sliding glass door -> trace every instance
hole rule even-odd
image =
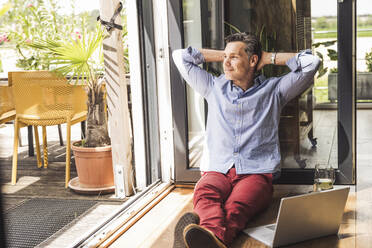
[[[322,65],[314,79],[314,86],[307,89],[284,107],[281,116],[279,130],[280,144],[282,159],[282,174],[278,183],[288,183],[309,184],[313,182],[314,168],[316,164],[329,165],[337,170],[336,183],[343,184],[355,183],[355,100],[354,96],[355,80],[355,60],[352,56],[355,51],[355,1],[350,0],[325,2],[320,0],[294,1],[256,0],[242,1],[218,1],[185,0],[181,1],[168,1],[169,9],[169,26],[172,33],[170,37],[170,46],[171,50],[189,46],[219,49],[224,49],[223,36],[239,31],[248,31],[257,33],[265,51],[278,51],[295,52],[305,49],[312,49],[322,60]],[[175,133],[176,181],[180,183],[195,182],[199,177],[198,167],[203,150],[204,132],[208,108],[204,100],[187,86],[172,62],[171,71],[172,95]],[[281,75],[288,72],[288,67],[270,66],[265,67],[262,72],[267,77]],[[222,73],[221,65],[203,65],[210,72],[216,74]]]

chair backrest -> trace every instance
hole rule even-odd
[[[15,119],[14,118],[15,114],[15,108],[13,100],[13,96],[12,89],[10,86],[1,85],[0,88],[0,123],[2,123],[11,119]]]
[[[14,106],[12,90],[13,89],[9,86],[0,86],[0,115],[4,113],[9,111],[14,110],[15,107]]]
[[[9,72],[8,77],[10,81],[9,84],[12,85],[15,106],[17,117],[23,120],[42,120],[46,121],[50,120],[50,123],[46,123],[45,125],[49,125],[60,124],[62,120],[66,120],[75,114],[87,110],[87,97],[83,86],[79,85],[71,85],[64,77],[58,77],[55,73],[48,71],[19,71],[17,72]]]

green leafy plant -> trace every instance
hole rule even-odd
[[[276,46],[275,48],[277,38],[276,36],[276,32],[272,32],[272,33],[268,32],[266,26],[262,25],[260,29],[256,28],[256,34],[259,38],[262,46],[262,49],[267,52],[274,52],[276,48]],[[262,74],[266,76],[267,77],[271,77],[285,72],[285,68],[279,68],[276,66],[270,65],[266,65],[265,67],[260,70],[262,70]]]
[[[225,21],[224,20],[225,30],[225,34],[226,36],[234,33],[240,33],[241,31],[235,26]]]
[[[324,67],[324,58],[323,54],[318,51],[316,53],[317,55],[320,59],[321,60],[318,71],[318,75],[317,78],[319,78],[326,74],[328,70],[328,67]],[[321,46],[328,47],[333,45],[338,41],[336,40],[331,40],[333,41],[329,41],[314,43],[312,46],[315,48],[317,48]],[[327,49],[327,56],[333,61],[337,61],[338,56],[337,51],[336,51],[333,49]],[[336,68],[332,68],[331,71],[332,73],[332,70],[337,70]]]
[[[32,40],[37,39],[54,38],[52,39],[59,40],[62,36],[62,32],[66,30],[66,28],[60,29],[59,21],[56,12],[57,12],[56,1],[51,0],[47,1],[36,1],[32,3],[20,5],[17,0],[14,7],[10,12],[8,17],[9,23],[12,22],[13,28],[5,27],[10,31],[9,36],[12,44],[18,55],[17,67],[29,70],[37,70],[41,69],[45,70],[49,70],[49,57],[47,53],[28,49],[28,45]]]
[[[3,16],[12,6],[12,4],[10,3],[6,3],[8,4],[4,4],[4,5],[0,7],[0,16]]]
[[[123,28],[122,33],[123,48],[124,65],[126,74],[127,73],[129,73],[129,60],[128,43],[128,38],[127,23],[127,19],[126,10],[124,7],[121,14],[122,18]]]
[[[371,51],[368,53],[366,53],[365,58],[367,67],[367,71],[370,72],[372,72],[372,48]]]
[[[104,89],[103,85],[104,81],[102,76],[103,70],[102,42],[104,38],[103,32],[101,26],[97,25],[95,33],[88,35],[84,31],[80,37],[78,36],[65,41],[54,41],[49,39],[43,40],[36,40],[29,44],[30,47],[48,53],[50,57],[50,64],[55,67],[53,71],[62,76],[67,77],[76,84],[81,82],[87,86],[88,103],[87,128],[86,137],[83,143],[85,147],[98,147],[110,144],[110,140],[107,127],[107,118],[105,114]]]
[[[275,46],[276,38],[276,32],[270,33],[268,33],[265,25],[261,25],[263,26],[260,28],[256,28],[256,30],[255,34],[260,40],[262,47],[263,50],[268,51],[273,51]],[[224,23],[225,25],[225,34],[226,36],[234,33],[238,33],[242,32],[239,28],[225,21]]]
[[[52,40],[57,42],[65,40],[67,36],[77,36],[77,32],[80,33],[86,32],[88,34],[95,32],[96,17],[100,14],[98,10],[94,10],[91,12],[83,12],[75,15],[75,2],[78,0],[68,0],[63,5],[70,5],[72,12],[69,14],[61,14],[59,11],[60,1],[56,0],[34,0],[30,1],[26,4],[21,0],[11,0],[12,4],[7,4],[0,8],[0,13],[4,13],[0,25],[0,33],[6,33],[9,41],[7,47],[15,50],[17,55],[17,67],[27,70],[48,70],[52,68],[49,62],[50,57],[48,53],[42,50],[30,49],[29,44],[36,40]],[[127,43],[126,10],[124,7],[122,13],[123,30],[122,35],[124,46],[124,59],[126,72],[129,72],[128,46]]]
[[[73,34],[78,30],[81,31],[83,23],[87,24],[86,20],[90,18],[87,13],[82,13],[78,15],[70,15],[58,13],[60,8],[57,0],[36,0],[30,1],[26,4],[20,0],[12,0],[12,5],[4,15],[0,24],[0,31],[7,33],[10,41],[8,47],[14,49],[17,55],[17,67],[27,70],[50,70],[49,55],[42,51],[32,49],[27,45],[36,39],[43,40],[50,39],[56,41],[60,41]],[[94,32],[94,27],[92,29],[88,23],[89,32]],[[68,0],[73,7],[75,0]]]

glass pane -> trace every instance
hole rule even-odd
[[[371,157],[372,135],[371,129],[372,115],[372,6],[370,0],[357,0],[357,12],[358,14],[357,21],[357,89],[356,87],[358,103],[357,106],[357,158],[359,168],[363,171],[364,166],[370,164]]]
[[[372,99],[372,7],[370,1],[366,0],[357,0],[357,11],[358,15],[357,20],[357,86],[356,91],[357,95],[357,99],[360,106],[364,106],[371,105]]]
[[[314,87],[311,87],[287,104],[282,111],[279,128],[280,145],[282,158],[282,168],[299,168],[303,169],[314,168],[316,164],[330,164],[333,168],[338,168],[337,150],[337,77],[332,78],[331,68],[336,68],[337,64],[337,1],[328,1],[318,0],[304,1],[300,0],[294,1],[254,1],[231,1],[225,5],[225,18],[226,24],[225,34],[230,34],[236,30],[253,32],[259,35],[264,51],[277,51],[290,52],[311,49],[323,59],[323,66],[320,70],[323,75],[317,74],[314,80]],[[279,76],[289,71],[287,67],[273,66],[269,65],[263,69],[263,73],[266,77]]]
[[[299,101],[300,111],[300,118],[302,118],[303,110],[306,109],[307,119],[300,121],[300,157],[294,159],[299,166],[306,166],[306,168],[313,168],[317,164],[329,165],[334,168],[338,168],[338,160],[337,156],[338,152],[337,113],[337,58],[337,1],[333,1],[311,0],[310,28],[308,29],[312,31],[312,41],[311,45],[313,52],[322,59],[322,63],[314,79],[313,96],[308,93],[307,98],[300,97]],[[313,108],[311,112],[311,106],[309,97],[312,97],[312,102]],[[306,121],[311,123],[304,125]],[[303,106],[307,103],[307,107]]]
[[[184,38],[184,47],[191,46],[198,48],[206,47],[207,48],[217,48],[221,49],[222,32],[222,15],[220,10],[222,9],[221,2],[212,0],[183,0],[183,16]],[[199,167],[200,158],[202,157],[205,130],[207,105],[203,98],[199,94],[195,92],[187,85],[186,91],[187,97],[188,131],[189,167],[194,168]],[[211,63],[204,68],[215,75],[221,73],[221,64]]]
[[[204,141],[205,125],[204,100],[199,94],[192,90],[190,86],[186,84],[188,123],[188,133],[189,155],[189,167],[199,167],[199,161],[201,157],[203,149],[202,146]],[[191,46],[202,48],[202,36],[201,11],[200,0],[183,0],[183,9],[184,41],[184,47]]]

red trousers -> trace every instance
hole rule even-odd
[[[237,175],[234,167],[225,174],[214,172],[205,172],[195,187],[193,199],[194,210],[199,216],[201,226],[213,232],[220,240],[226,244],[230,244],[239,232],[244,229],[248,220],[268,206],[272,198],[273,191],[272,182],[272,174],[251,174]]]

